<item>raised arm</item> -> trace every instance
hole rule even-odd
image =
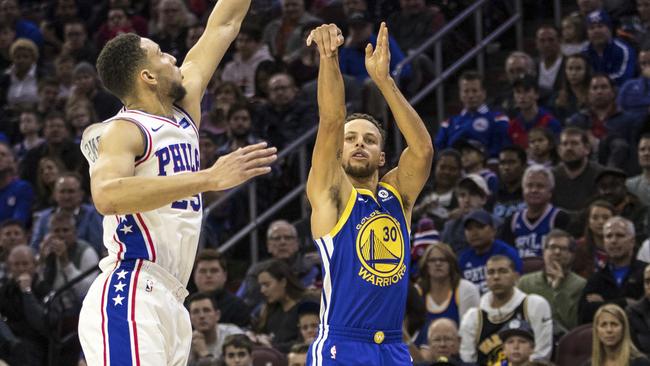
[[[197,42],[189,51],[181,67],[183,78],[183,85],[187,91],[187,95],[180,104],[184,109],[188,111],[194,121],[198,126],[200,119],[200,108],[199,103],[207,86],[223,56],[238,34],[243,20],[250,6],[251,0],[219,0],[214,7],[210,15],[204,32]]]
[[[390,57],[387,26],[383,22],[380,28],[375,51],[369,43],[366,48],[366,68],[370,76],[380,90],[392,112],[398,127],[405,138],[408,146],[402,153],[397,167],[386,174],[381,180],[394,186],[402,197],[406,213],[409,221],[414,202],[421,191],[429,176],[434,152],[433,145],[429,134],[425,127],[424,122],[402,94],[389,74]]]
[[[104,215],[127,214],[153,210],[205,191],[224,190],[240,184],[253,177],[270,172],[269,165],[276,159],[275,148],[266,148],[266,142],[241,148],[230,154],[220,157],[213,166],[201,171],[169,176],[134,176],[134,159],[144,151],[142,133],[134,123],[118,119],[110,124],[101,136],[98,153],[98,158],[91,171],[91,190],[97,210]]]
[[[307,195],[313,208],[312,219],[312,231],[315,237],[320,237],[328,233],[336,224],[339,211],[343,210],[345,203],[352,190],[352,184],[346,179],[341,163],[346,112],[343,81],[338,62],[338,48],[343,42],[343,38],[339,29],[333,24],[320,26],[312,31],[307,40],[307,44],[316,43],[320,54],[320,62],[318,80],[318,102],[320,121],[312,158],[312,164],[307,183]]]

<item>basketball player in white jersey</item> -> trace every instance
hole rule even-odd
[[[242,148],[219,159],[213,166],[200,171],[198,136],[200,117],[200,102],[207,84],[228,47],[235,38],[250,5],[251,0],[220,0],[211,13],[204,34],[188,53],[181,67],[177,67],[175,58],[163,52],[154,41],[131,34],[121,35],[108,42],[98,57],[97,66],[99,74],[106,87],[124,103],[124,109],[113,118],[87,128],[82,139],[82,150],[90,164],[92,196],[98,211],[104,215],[104,242],[109,254],[99,263],[102,272],[92,285],[84,301],[79,320],[79,336],[88,365],[186,365],[190,349],[191,331],[189,316],[182,304],[196,253],[202,216],[201,192],[227,189],[270,171],[269,165],[276,159],[275,150],[262,143]]]

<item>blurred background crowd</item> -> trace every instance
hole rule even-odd
[[[238,36],[221,63],[201,102],[200,158],[202,168],[240,147],[263,140],[284,151],[272,173],[237,191],[203,194],[205,217],[187,305],[194,329],[190,365],[305,365],[306,351],[318,332],[321,279],[320,259],[310,238],[309,211],[302,189],[318,117],[316,98],[319,57],[317,48],[304,45],[307,33],[322,23],[335,23],[344,31],[345,43],[339,50],[348,111],[373,114],[388,129],[387,161],[395,163],[403,142],[395,131],[388,108],[364,68],[364,45],[375,42],[379,22],[386,21],[390,32],[391,68],[404,94],[410,98],[422,91],[440,72],[476,46],[475,34],[492,32],[519,11],[524,39],[520,41],[512,29],[482,46],[483,65],[476,70],[465,64],[444,81],[444,119],[438,119],[434,95],[425,96],[414,105],[425,121],[437,150],[430,180],[415,205],[411,227],[412,258],[404,337],[416,365],[580,365],[650,365],[643,354],[650,352],[650,30],[650,0],[487,0],[473,21],[464,21],[444,38],[442,56],[419,48],[475,3],[467,0],[254,0]],[[80,305],[104,255],[102,221],[90,198],[88,167],[78,144],[85,127],[117,114],[122,103],[104,89],[93,65],[104,43],[122,33],[133,32],[152,39],[180,63],[201,35],[215,0],[0,0],[0,337],[0,365],[85,365],[76,334]]]

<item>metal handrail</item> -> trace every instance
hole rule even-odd
[[[409,101],[413,104],[416,104],[426,97],[431,90],[436,88],[450,76],[484,48],[493,40],[498,37],[521,18],[521,14],[515,14],[480,42],[444,71],[437,78],[432,81]]]
[[[54,326],[61,327],[60,323],[53,323],[59,320],[54,317],[59,315],[54,312],[53,307],[56,301],[64,294],[72,290],[74,291],[73,287],[87,278],[87,277],[96,273],[100,270],[98,266],[93,267],[88,269],[70,280],[58,289],[56,291],[52,291],[43,301],[44,309],[44,316],[47,321],[49,329]],[[48,338],[49,347],[48,348],[48,356],[47,364],[51,366],[59,365],[58,356],[61,346],[65,345],[77,337],[77,332],[72,331],[61,338],[55,337],[56,333],[52,333]],[[78,300],[80,304],[82,299]]]
[[[459,24],[465,20],[466,18],[475,13],[478,8],[482,7],[487,0],[479,0],[468,7],[438,31],[422,45],[416,49],[411,51],[395,68],[393,72],[393,77],[397,80],[399,80],[405,66],[410,62],[421,54],[427,51],[432,45],[450,32]]]
[[[277,155],[277,161],[273,164],[278,164],[283,158],[301,147],[311,139],[316,133],[319,126],[315,126],[306,132],[299,138],[288,145],[281,151]],[[240,185],[229,190],[223,195],[213,202],[206,208],[204,209],[203,216],[204,221],[215,208],[223,204],[228,200],[234,197],[239,192],[248,186],[252,182],[247,182],[247,183]]]
[[[431,87],[432,82],[423,88],[426,92],[421,91],[408,101],[412,106],[419,102],[435,88],[436,92],[436,112],[438,121],[442,121],[445,116],[445,95],[441,84],[458,69],[459,65],[463,65],[470,59],[476,57],[478,71],[483,75],[485,67],[485,57],[482,50],[489,44],[484,39],[494,40],[498,35],[502,34],[504,29],[515,24],[517,50],[523,48],[523,11],[521,0],[514,0],[514,15],[485,38],[483,34],[482,13],[482,8],[488,0],[477,0],[448,23],[422,45],[409,53],[407,57],[399,63],[392,74],[398,82],[406,64],[434,46],[435,86]],[[448,34],[461,23],[472,15],[474,16],[475,40],[476,46],[449,67],[443,70],[442,43],[442,38]],[[396,148],[401,151],[401,134],[395,125],[396,143]],[[504,24],[509,25],[504,28]]]
[[[307,184],[303,182],[288,193],[263,213],[258,216],[223,244],[218,247],[218,251],[222,253],[228,250],[244,237],[254,230],[255,230],[258,225],[264,222],[288,203],[303,192]]]
[[[485,57],[482,50],[492,41],[503,33],[514,24],[516,28],[517,48],[521,50],[523,39],[523,18],[521,0],[513,0],[515,4],[514,14],[487,37],[483,37],[482,12],[481,8],[488,0],[477,0],[464,10],[422,45],[408,54],[405,59],[400,62],[392,73],[396,81],[399,81],[405,65],[429,49],[432,45],[436,45],[436,78],[416,95],[409,100],[410,105],[414,105],[421,101],[430,91],[438,87],[438,103],[444,102],[444,97],[441,84],[462,66],[476,56],[478,70],[483,75]],[[317,125],[298,139],[290,144],[278,154],[278,161],[298,149],[301,162],[300,168],[300,178],[302,183],[260,215],[256,216],[256,207],[252,207],[250,221],[248,225],[241,229],[227,241],[218,248],[219,252],[225,252],[247,235],[251,234],[251,248],[257,247],[257,226],[269,218],[290,201],[304,191],[307,172],[306,164],[307,156],[304,146],[317,132]],[[441,39],[462,22],[474,15],[476,45],[458,60],[446,69],[442,71]],[[254,181],[232,189],[218,199],[206,208],[204,212],[204,223],[212,211],[247,187],[249,191],[249,197],[254,197]],[[560,8],[560,0],[553,0],[555,21],[559,26]],[[401,140],[399,131],[396,126],[396,145],[397,151],[401,150]],[[302,210],[303,216],[307,214],[308,206],[303,198],[302,203]],[[257,249],[251,252],[253,262],[257,261]],[[438,109],[439,120],[444,111],[444,106]]]
[[[277,164],[290,154],[299,153],[299,175],[301,184],[286,195],[263,213],[258,216],[256,194],[256,179],[252,180],[242,185],[236,187],[230,190],[211,204],[204,210],[202,226],[204,226],[209,218],[210,213],[215,209],[234,197],[238,193],[245,189],[248,189],[249,219],[249,224],[240,230],[223,244],[219,246],[219,251],[223,252],[229,249],[245,236],[250,235],[251,260],[254,264],[258,259],[258,244],[257,225],[263,222],[273,215],[304,190],[307,174],[307,154],[305,145],[312,141],[318,130],[318,126],[316,125],[288,145],[279,153],[275,164]],[[307,212],[308,206],[304,196],[301,202],[301,211],[304,216]],[[200,248],[205,247],[208,238],[205,234],[200,236]]]

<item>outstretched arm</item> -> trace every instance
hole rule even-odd
[[[339,68],[337,48],[343,43],[343,38],[339,29],[334,24],[320,26],[313,30],[307,40],[307,44],[316,43],[320,54],[320,62],[318,80],[318,102],[320,121],[312,158],[312,164],[307,183],[307,194],[313,208],[312,221],[312,231],[315,237],[323,236],[335,226],[338,218],[338,211],[343,209],[344,202],[351,193],[352,185],[344,177],[344,172],[341,163],[343,145],[344,125],[346,114],[343,79]]]
[[[156,209],[205,191],[224,190],[240,184],[253,177],[271,172],[269,165],[276,159],[275,148],[267,148],[265,143],[247,146],[227,155],[220,157],[212,167],[196,172],[167,176],[134,176],[134,160],[144,149],[142,134],[137,126],[130,121],[116,120],[102,134],[99,146],[99,156],[91,171],[91,190],[97,210],[104,215],[128,214]]]
[[[198,126],[200,119],[200,108],[199,103],[207,86],[223,56],[238,34],[242,22],[250,6],[251,0],[219,0],[214,7],[210,15],[204,32],[197,42],[189,51],[181,67],[183,78],[183,85],[187,91],[187,95],[180,104],[187,111]]]
[[[376,50],[369,43],[366,48],[366,69],[386,100],[392,112],[398,126],[405,138],[408,146],[402,153],[397,167],[386,174],[382,180],[394,186],[399,192],[402,197],[409,222],[413,204],[420,193],[429,176],[434,152],[433,145],[429,134],[425,127],[424,122],[402,94],[389,74],[390,62],[390,57],[387,26],[382,22],[377,40]]]

